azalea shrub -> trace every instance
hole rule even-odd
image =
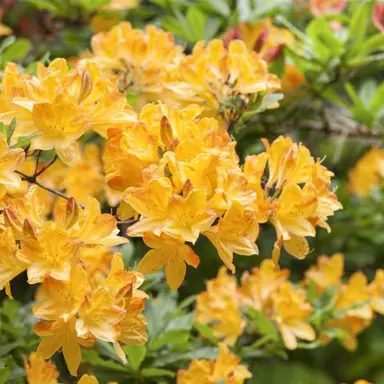
[[[384,243],[384,84],[384,4],[379,0],[166,0],[2,0],[0,12],[0,383],[55,384],[131,384],[356,383],[384,383],[384,274],[382,250]]]

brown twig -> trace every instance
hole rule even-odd
[[[37,180],[35,175],[33,176],[29,176],[19,171],[14,171],[18,174],[23,178],[23,180],[30,182],[28,183],[34,184],[47,191],[57,196],[65,199],[69,201],[70,197],[61,192],[49,187],[42,184]],[[86,207],[82,204],[77,202],[77,203],[80,207],[84,209]]]

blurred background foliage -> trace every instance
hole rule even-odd
[[[254,24],[273,16],[275,26],[288,28],[300,43],[300,49],[283,48],[273,63],[273,71],[281,76],[286,63],[294,63],[306,78],[300,89],[286,94],[279,109],[252,116],[237,126],[232,133],[238,141],[237,150],[241,158],[262,151],[261,137],[266,137],[271,140],[284,133],[303,143],[334,172],[338,196],[345,207],[331,221],[332,233],[321,232],[312,242],[313,251],[305,261],[299,261],[287,255],[281,258],[281,265],[290,269],[295,280],[301,279],[305,270],[322,254],[345,253],[347,276],[360,269],[372,279],[375,269],[383,267],[384,255],[384,189],[378,186],[366,197],[353,196],[348,190],[348,174],[359,158],[373,146],[381,146],[384,133],[384,36],[371,21],[375,1],[351,1],[343,13],[313,18],[307,1],[279,0],[131,0],[129,7],[110,9],[109,0],[2,0],[0,4],[3,24],[10,27],[13,33],[0,39],[0,69],[9,61],[16,61],[33,73],[37,60],[45,62],[56,57],[71,58],[87,50],[92,34],[105,30],[122,20],[128,20],[136,27],[154,24],[174,34],[178,43],[183,45],[188,53],[197,41],[236,34],[238,23]],[[127,367],[120,364],[108,345],[97,345],[98,353],[91,351],[84,356],[85,364],[95,367],[95,373],[101,381],[116,380],[122,383],[173,383],[174,372],[192,358],[213,358],[217,352],[214,341],[207,343],[198,338],[193,318],[193,296],[205,289],[206,280],[215,277],[221,264],[214,248],[203,238],[196,245],[201,261],[199,269],[189,270],[186,280],[178,293],[169,292],[162,273],[149,276],[143,288],[153,296],[146,309],[149,326],[149,344],[141,347],[124,347],[131,363]],[[359,337],[359,349],[353,353],[347,351],[335,341],[325,347],[295,351],[282,356],[261,355],[248,361],[253,374],[250,383],[322,384],[350,382],[362,377],[377,384],[384,384],[384,319],[380,318]],[[34,293],[21,276],[14,286],[15,302],[2,298],[0,309],[0,383],[23,383],[22,356],[35,349],[37,340],[32,331],[31,302]],[[238,275],[259,264],[263,258],[268,258],[275,238],[272,229],[265,227],[258,241],[260,257],[238,257],[236,263]],[[142,241],[134,240],[122,249],[126,265],[134,267],[146,251]],[[55,362],[69,382],[61,357],[55,357]],[[340,23],[345,27],[337,31],[331,30],[331,23]],[[209,329],[199,329],[204,334],[210,339]]]

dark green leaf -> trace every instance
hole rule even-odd
[[[129,365],[131,367],[133,371],[139,371],[139,369],[146,356],[147,350],[145,345],[139,346],[133,346],[127,345],[123,347],[123,349],[127,356]]]
[[[31,48],[31,44],[29,40],[22,38],[18,38],[13,44],[3,51],[2,58],[2,65],[4,66],[8,63],[6,62],[15,61],[19,61],[25,58]]]
[[[279,334],[277,329],[273,321],[272,321],[266,316],[262,313],[252,308],[248,308],[247,311],[248,316],[258,332],[263,335],[268,336],[271,340],[275,340],[275,341],[279,339]]]
[[[141,372],[141,374],[145,377],[153,378],[154,377],[168,377],[172,378],[175,377],[175,372],[165,369],[157,368],[153,367],[151,368],[144,368]]]

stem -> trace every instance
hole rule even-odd
[[[37,172],[35,172],[35,178],[36,178],[42,174],[44,172],[51,166],[53,165],[58,158],[58,157],[56,154],[53,159],[45,166],[39,171]],[[38,164],[38,163],[39,162],[35,163]],[[37,167],[36,168],[37,170]]]
[[[49,187],[42,184],[38,181],[37,182],[36,176],[29,176],[19,171],[14,171],[18,174],[26,181],[30,183],[34,184],[47,191],[57,196],[65,199],[69,201],[70,197],[66,195],[61,192]],[[80,207],[84,209],[86,207],[82,204],[77,202],[77,203]]]

